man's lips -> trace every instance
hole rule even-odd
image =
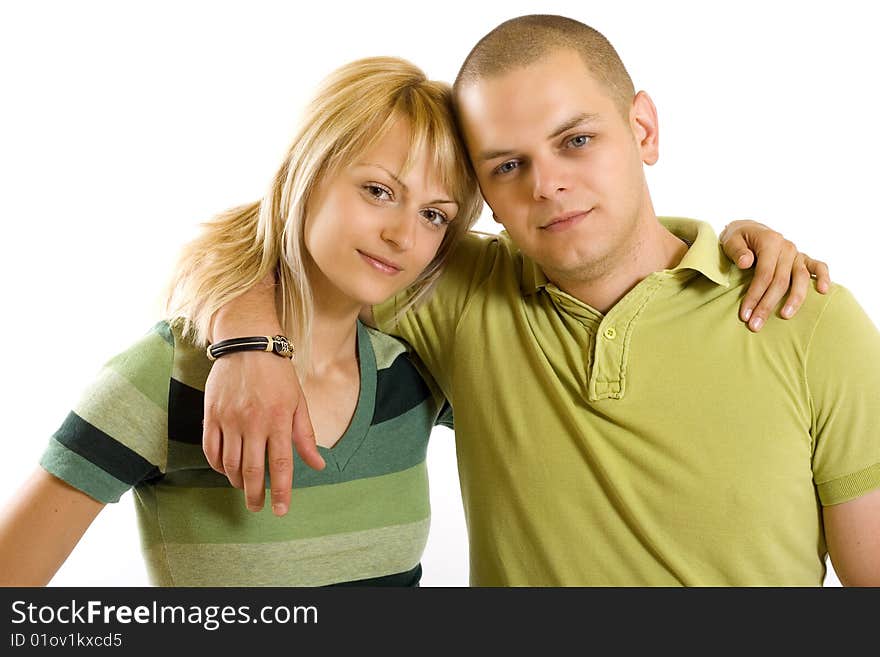
[[[391,274],[396,274],[403,270],[403,268],[392,261],[358,250],[358,254],[361,256],[363,260],[382,273]]]
[[[540,227],[541,230],[545,230],[551,232],[557,232],[566,230],[576,225],[588,215],[593,209],[585,211],[578,211],[565,213],[552,218],[547,223]]]

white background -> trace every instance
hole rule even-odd
[[[830,262],[833,278],[851,288],[877,324],[880,319],[880,296],[875,285],[877,157],[880,146],[877,21],[865,2],[613,2],[344,2],[78,2],[3,3],[0,11],[0,187],[3,311],[0,334],[4,431],[0,464],[0,504],[7,500],[34,467],[49,437],[104,361],[145,332],[158,317],[161,291],[179,246],[214,212],[260,197],[293,134],[301,107],[323,74],[354,57],[383,54],[408,57],[436,78],[450,80],[475,41],[502,20],[524,13],[561,13],[594,25],[617,46],[637,86],[651,93],[661,116],[661,159],[648,173],[657,213],[699,217],[720,228],[733,218],[757,218],[782,231],[808,253]],[[58,585],[146,585],[130,494],[104,511],[52,583]],[[424,586],[467,585],[466,539],[450,431],[439,429],[429,448],[434,522],[424,562]],[[482,220],[480,228],[495,230],[493,222]]]

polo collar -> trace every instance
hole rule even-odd
[[[667,271],[671,273],[686,270],[694,270],[721,286],[729,287],[731,261],[726,256],[713,229],[708,223],[684,218],[663,217],[659,220],[669,231],[690,244],[690,247],[678,265]]]
[[[731,263],[724,253],[713,229],[708,223],[686,218],[659,217],[660,223],[678,237],[690,245],[689,249],[678,265],[666,271],[672,273],[688,270],[696,271],[715,283],[725,287],[729,287],[730,269]],[[521,289],[523,294],[527,296],[532,294],[552,283],[537,264],[530,258],[522,254]]]

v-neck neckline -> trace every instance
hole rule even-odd
[[[336,443],[330,448],[318,445],[318,449],[328,468],[332,467],[339,471],[343,471],[364,441],[371,425],[375,407],[376,385],[376,362],[371,340],[364,325],[357,320],[357,343],[360,387],[357,404],[349,425]]]

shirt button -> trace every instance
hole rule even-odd
[[[609,327],[605,329],[603,334],[606,339],[610,340],[614,340],[616,337],[616,329],[613,327]]]

